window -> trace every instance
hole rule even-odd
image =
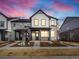
[[[39,36],[39,32],[37,30],[36,32],[36,36],[38,37]]]
[[[45,26],[46,24],[46,20],[44,19],[42,19],[42,25]]]
[[[51,23],[51,25],[54,25],[54,20],[52,20]]]
[[[27,28],[27,26],[24,26],[24,28]]]
[[[34,21],[34,25],[37,26],[39,24],[38,19],[35,19]]]
[[[41,37],[48,37],[49,36],[49,32],[47,31],[41,31]]]
[[[51,36],[54,37],[55,36],[55,32],[53,31],[51,31]]]
[[[4,27],[4,21],[0,21],[0,27]]]
[[[14,28],[16,24],[14,22],[13,26]]]

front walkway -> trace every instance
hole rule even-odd
[[[40,41],[34,41],[34,47],[40,47]]]

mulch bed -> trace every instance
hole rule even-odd
[[[40,46],[43,47],[62,47],[66,46],[66,45],[59,43],[61,42],[53,41],[52,43],[48,42],[40,42]]]

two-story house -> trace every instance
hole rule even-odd
[[[13,20],[11,21],[12,35],[14,40],[15,39],[15,40],[27,40],[27,39],[31,39],[26,36],[29,36],[30,37],[31,35],[30,34],[32,34],[30,33],[30,26],[31,26],[30,21],[29,19],[19,19],[19,18],[17,20]],[[30,35],[30,36],[29,35]]]
[[[57,19],[53,17],[49,16],[44,12],[41,10],[38,11],[30,17],[31,23],[31,35],[32,33],[31,39],[34,40],[43,40],[41,41],[50,40],[57,40]]]
[[[31,16],[30,19],[23,19],[15,17],[13,18],[10,17],[6,18],[5,15],[1,14],[0,19],[0,27],[1,25],[0,30],[0,34],[1,32],[0,36],[2,37],[1,40],[4,39],[5,38],[7,40],[34,40],[32,41],[37,40],[42,41],[53,40],[57,40],[57,34],[58,36],[57,31],[58,22],[56,21],[59,20],[55,18],[48,15],[44,12],[41,10],[39,10]],[[3,35],[4,30],[5,32]],[[5,23],[4,24],[4,25],[1,24]],[[3,37],[4,35],[4,38]]]
[[[7,28],[8,23],[7,20],[7,16],[6,16],[2,13],[0,11],[0,40],[5,40],[5,31]]]

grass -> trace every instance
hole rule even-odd
[[[43,47],[62,47],[67,46],[63,44],[58,41],[52,41],[52,43],[46,42],[40,42],[40,46]]]
[[[7,45],[13,43],[13,42],[4,41],[0,41],[0,47],[6,46]]]
[[[42,49],[38,48],[40,49],[30,48],[26,49],[28,48],[24,49],[20,48],[22,49],[8,49],[0,50],[0,56],[79,56],[79,48],[53,48],[49,49],[43,48]]]

